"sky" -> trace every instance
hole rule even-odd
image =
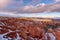
[[[60,4],[60,3],[58,3],[59,2],[59,0],[0,0],[0,11],[7,11],[7,12],[18,12],[18,13],[40,13],[40,12],[44,12],[49,10],[49,11],[54,11],[58,9],[60,11],[58,8],[60,7],[58,7],[58,4]],[[57,6],[56,8],[52,9],[53,7]],[[45,10],[45,8],[48,8]],[[56,3],[57,5],[55,5]],[[52,8],[50,9],[50,8]],[[54,10],[54,9],[56,9]],[[58,4],[57,3],[58,3]],[[51,5],[52,5],[52,6]],[[55,6],[54,6],[55,5]],[[57,7],[58,7],[58,8]],[[51,9],[52,9],[52,10]]]
[[[20,13],[40,13],[40,14],[44,14],[45,13],[45,14],[48,13],[50,15],[51,13],[56,12],[56,13],[60,13],[60,0],[0,0],[0,12],[12,12],[12,13],[20,14]],[[47,12],[45,13],[45,12]],[[50,12],[50,13],[49,13]],[[53,14],[52,15],[53,15]],[[55,14],[54,14],[55,15]]]
[[[3,10],[9,10],[7,9],[12,10],[12,9],[14,10],[18,9],[16,10],[21,10],[25,11],[23,10],[25,7],[27,8],[24,10],[29,10],[27,9],[31,10],[28,8],[30,8],[34,9],[31,7],[35,7],[36,5],[40,6],[39,5],[44,3],[45,4],[52,4],[56,2],[56,0],[0,0],[0,9]],[[24,8],[22,9],[20,8]]]
[[[56,12],[46,13],[48,12],[40,13],[23,13],[19,14],[10,12],[6,13],[8,12],[0,12],[0,16],[4,16],[15,17],[38,17],[49,18],[53,18],[60,17],[60,12]]]

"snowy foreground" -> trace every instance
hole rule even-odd
[[[13,39],[9,38],[4,38],[4,35],[8,34],[9,32],[4,34],[0,34],[0,40],[20,40],[19,34],[17,34],[17,38]],[[14,31],[9,31],[12,32]]]
[[[17,34],[17,38],[13,39],[10,38],[6,39],[8,38],[4,38],[2,37],[6,34],[2,34],[4,35],[0,35],[0,40],[21,40],[21,37],[20,39],[19,34]],[[48,35],[50,36],[50,40],[56,40],[55,36],[51,33]],[[31,40],[39,40],[36,38],[32,38],[31,36]],[[47,34],[45,35],[46,39],[44,40],[47,40]],[[22,40],[24,40],[23,38]],[[42,40],[41,38],[40,40]]]
[[[60,22],[52,21],[54,20],[49,21],[45,20],[46,21],[40,21],[32,20],[32,17],[31,19],[29,18],[20,18],[6,17],[0,17],[0,40],[60,40]],[[28,21],[28,19],[29,19],[29,20]]]

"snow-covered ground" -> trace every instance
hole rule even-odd
[[[10,30],[9,31],[9,32],[2,34],[0,34],[0,40],[9,40],[7,38],[3,38],[3,36],[11,32],[15,32]],[[18,32],[17,34],[17,38],[13,40],[19,40],[20,38]],[[10,37],[9,39],[11,39]]]

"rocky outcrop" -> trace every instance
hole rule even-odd
[[[60,34],[57,34],[60,33],[60,31],[58,32],[58,29],[57,29],[59,25],[58,24],[60,24],[59,22],[56,22],[56,21],[54,22],[52,21],[52,22],[48,22],[48,21],[45,22],[45,21],[34,21],[34,20],[28,20],[23,18],[3,17],[0,18],[0,35],[3,35],[3,38],[6,38],[7,40],[23,40],[24,39],[24,40],[39,40],[39,39],[46,40],[45,35],[47,36],[48,39],[48,36],[46,35],[46,32],[48,34],[48,33],[51,33],[55,35],[56,39],[60,39],[59,37],[60,37],[60,36],[57,35],[60,35]],[[50,27],[52,30],[48,30]],[[53,32],[55,32],[53,33]],[[51,38],[49,37],[49,38]],[[57,27],[56,27],[57,26]],[[56,31],[57,31],[57,32]],[[55,34],[54,33],[55,33]],[[3,34],[4,34],[4,35]]]

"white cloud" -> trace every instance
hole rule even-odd
[[[35,1],[33,0],[33,2],[31,4],[28,4],[26,6],[19,6],[23,4],[23,0],[20,0],[19,2],[16,2],[15,0],[0,0],[0,11],[9,11],[9,12],[27,13],[28,12],[28,13],[40,13],[40,12],[55,12],[56,11],[56,12],[60,12],[60,3],[58,3],[60,0],[56,0],[58,2],[54,4],[37,3],[37,2],[39,2],[39,0],[35,0]],[[10,4],[14,5],[14,6],[17,6],[14,8],[13,9],[8,9],[8,8],[6,8]],[[35,6],[35,5],[32,5],[36,3],[37,5]],[[1,7],[4,9],[1,9]],[[5,9],[6,8],[6,9]]]
[[[5,7],[13,0],[0,0],[0,7]]]
[[[0,11],[16,11],[14,10],[20,8],[20,4],[21,6],[23,4],[23,0],[19,0],[18,2],[15,0],[0,0]],[[13,6],[15,7],[11,7],[10,9],[9,5]],[[11,10],[11,8],[12,8],[12,9]]]
[[[26,12],[31,13],[35,13],[48,12],[60,12],[60,3],[58,2],[54,4],[48,4],[50,5],[42,3],[35,5],[37,6],[32,6],[30,5],[29,7],[29,5],[22,8],[23,10],[20,12],[24,12],[28,13]]]
[[[60,0],[56,0],[56,2],[59,2]]]
[[[23,10],[26,11],[33,10],[31,9],[36,8],[32,5],[26,5],[28,6],[24,6]]]
[[[38,8],[43,7],[47,4],[41,3],[40,3],[35,6],[31,5],[27,5],[23,7],[21,7],[23,8],[19,10],[22,10],[22,12],[31,12],[33,10],[40,9]]]
[[[10,3],[9,2],[12,0],[0,0],[0,6],[8,6],[6,5]]]
[[[40,3],[36,5],[36,7],[41,6],[45,6],[47,4],[43,3]]]

